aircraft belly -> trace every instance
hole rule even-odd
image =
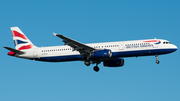
[[[112,56],[109,58],[104,58],[105,59],[115,58],[124,57],[128,57],[141,56],[145,56],[154,55],[158,54],[158,55],[170,53],[176,50],[174,49],[150,49],[148,50],[143,50],[127,51],[122,51],[112,52]],[[51,56],[44,57],[34,58],[32,60],[44,61],[49,62],[57,62],[72,61],[76,61],[83,60],[83,57],[81,55],[75,54],[77,55],[71,55]],[[100,58],[98,59],[103,60],[103,58]],[[90,59],[93,60],[93,58]]]
[[[83,59],[82,58],[82,56],[78,55],[66,55],[62,56],[54,56],[44,57],[36,58],[34,59],[40,61],[53,62],[58,62],[71,61],[75,61]]]
[[[148,50],[142,50],[128,51],[114,52],[112,53],[112,57],[128,57],[139,56],[143,56],[154,55],[158,54],[158,55],[170,53],[175,51],[177,49],[150,49]]]

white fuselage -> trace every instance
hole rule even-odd
[[[165,54],[173,52],[177,50],[177,47],[166,40],[160,39],[149,39],[145,40],[141,40],[129,41],[109,42],[102,43],[84,44],[91,47],[92,47],[96,49],[107,49],[111,50],[112,54],[112,55],[109,59],[116,58],[130,57],[139,56],[158,55]],[[43,61],[52,62],[56,62],[71,61],[84,60],[84,59],[80,54],[78,51],[74,51],[70,46],[64,45],[66,46],[62,46],[44,47],[35,47],[31,49],[21,51],[25,51],[25,54],[20,55],[16,54],[16,57],[24,58],[29,59]],[[109,58],[103,58],[107,60]],[[103,62],[103,59],[102,60]]]

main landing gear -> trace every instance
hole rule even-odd
[[[99,70],[99,67],[98,66],[99,62],[95,62],[96,64],[96,66],[92,69],[96,72],[100,71]],[[87,60],[85,62],[84,60],[84,64],[87,66],[90,66],[91,62]],[[94,64],[94,62],[91,63]]]
[[[97,61],[93,63],[96,63],[96,66],[92,69],[96,72],[98,72],[100,70],[98,66],[99,63],[100,65],[100,62],[99,61]]]
[[[99,67],[97,65],[92,69],[96,72],[100,71],[99,70]]]
[[[83,63],[87,66],[90,66],[91,62],[90,64],[90,61],[87,60]]]
[[[159,64],[160,63],[158,59],[158,55],[154,56],[156,57],[156,63]]]

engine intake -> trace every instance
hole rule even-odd
[[[111,50],[105,49],[103,50],[98,50],[91,53],[91,57],[100,58],[104,58],[113,56],[112,55],[112,54]]]
[[[104,61],[103,64],[105,67],[119,67],[124,65],[124,59],[114,59],[112,60]]]

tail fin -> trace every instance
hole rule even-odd
[[[11,27],[11,30],[13,38],[15,44],[15,48],[18,50],[23,50],[30,49],[37,46],[32,45],[34,44],[25,36],[25,34],[17,27]]]

